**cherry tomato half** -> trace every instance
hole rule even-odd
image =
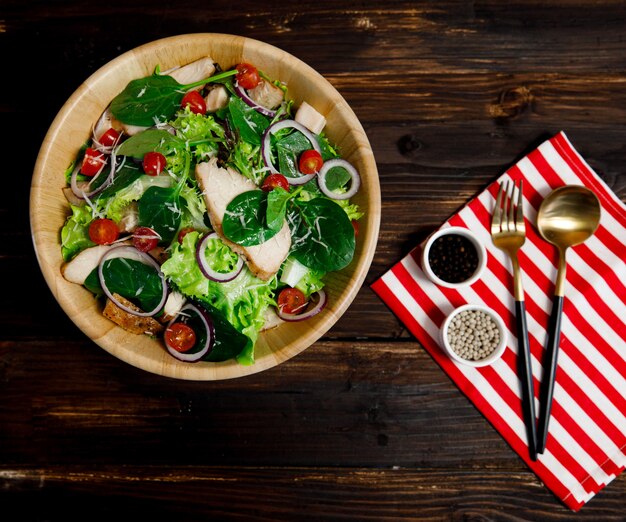
[[[248,63],[241,63],[236,66],[237,71],[236,78],[238,83],[242,88],[247,89],[253,89],[259,84],[260,80],[260,76],[256,67]]]
[[[111,147],[116,144],[120,137],[120,133],[113,128],[109,128],[98,140],[102,146]]]
[[[151,228],[147,227],[139,227],[134,230],[132,240],[133,246],[138,250],[142,252],[148,252],[153,249],[157,247],[160,238],[156,231]]]
[[[88,232],[90,239],[97,244],[102,245],[107,245],[112,243],[118,239],[120,232],[118,226],[113,220],[106,218],[98,218],[91,222]]]
[[[306,304],[307,303],[306,298],[303,292],[295,288],[284,288],[278,295],[277,303],[280,310],[284,313],[293,314],[301,311]]]
[[[157,176],[164,170],[166,163],[166,159],[164,155],[158,152],[149,152],[144,155],[142,164],[144,172],[148,175],[153,176]]]
[[[178,241],[181,245],[183,242],[183,240],[185,236],[189,233],[194,231],[194,228],[190,227],[186,227],[186,228],[181,229],[178,234]]]
[[[193,90],[186,93],[183,97],[181,103],[181,108],[185,109],[188,105],[192,113],[204,115],[207,109],[206,102],[202,96],[198,91]]]
[[[321,154],[314,149],[310,149],[302,153],[299,160],[299,169],[301,173],[306,174],[310,174],[317,173],[321,169],[323,164],[323,160]]]
[[[187,352],[196,344],[196,335],[193,329],[185,323],[179,322],[175,322],[165,330],[165,338],[166,342],[170,347],[179,352]]]
[[[106,163],[106,159],[105,155],[101,152],[93,148],[87,148],[84,156],[82,165],[80,171],[84,175],[92,177],[99,173],[102,169]]]
[[[283,190],[289,191],[289,184],[285,176],[281,174],[270,174],[263,182],[261,189],[264,191],[269,192],[275,188],[279,187],[285,189]]]

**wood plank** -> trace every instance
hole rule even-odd
[[[538,482],[531,473],[514,469],[504,470],[459,471],[454,469],[429,469],[424,467],[384,469],[315,467],[310,468],[246,467],[132,467],[97,466],[47,467],[0,469],[0,497],[6,510],[20,513],[22,519],[74,520],[88,511],[90,520],[99,520],[130,513],[141,513],[142,519],[198,520],[205,517],[215,517],[221,520],[331,520],[389,521],[412,520],[430,521],[451,520],[536,520],[557,521],[572,520],[574,513],[556,502],[552,494]],[[618,479],[598,495],[575,516],[576,520],[612,522],[623,521],[623,498],[626,493],[626,481]]]
[[[177,2],[175,6],[159,5],[143,0],[135,3],[111,2],[99,8],[80,2],[65,2],[62,10],[43,4],[4,2],[5,32],[10,35],[28,32],[34,45],[45,43],[53,51],[64,51],[69,59],[63,66],[69,70],[74,57],[85,58],[94,66],[94,58],[105,56],[107,61],[120,52],[164,35],[198,32],[221,32],[247,35],[277,45],[326,73],[337,71],[376,69],[382,60],[398,68],[436,70],[442,72],[498,70],[512,72],[520,68],[552,72],[556,65],[563,71],[598,70],[623,66],[624,55],[622,6],[617,2],[578,2],[574,8],[569,1],[551,4],[508,2],[505,7],[497,2],[448,1],[431,3],[387,2],[383,8],[378,2],[302,2],[296,7],[288,4],[256,7],[242,20],[241,11],[225,0],[214,2],[204,10],[190,0]],[[334,36],[337,20],[342,20],[341,39]],[[98,37],[98,47],[90,47],[82,42]],[[77,43],[69,46],[61,34]],[[103,30],[115,25],[116,31]],[[186,12],[194,12],[196,16],[188,17]],[[90,22],[96,19],[97,27]]]
[[[524,469],[525,465],[423,350],[414,342],[381,343],[361,341],[317,343],[303,353],[274,369],[244,378],[218,382],[197,383],[163,378],[139,370],[119,361],[89,342],[0,341],[0,462],[20,464],[42,461],[52,464],[95,463],[186,465],[280,465],[413,466],[416,462],[431,467],[470,469],[478,465]]]

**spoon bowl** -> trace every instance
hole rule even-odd
[[[581,244],[593,235],[599,225],[601,214],[600,202],[594,192],[583,186],[565,186],[554,190],[546,197],[540,206],[537,217],[537,227],[541,236],[547,241],[555,245],[559,251],[559,260],[552,309],[547,332],[548,334],[546,349],[543,362],[544,373],[540,391],[540,408],[538,432],[538,453],[545,451],[556,372],[558,351],[560,339],[560,325],[563,305],[566,270],[566,252],[568,248]]]
[[[552,191],[541,204],[537,218],[537,226],[542,237],[547,241],[563,249],[580,244],[589,238],[598,227],[600,218],[600,204],[596,195],[590,190],[582,186],[565,186]]]

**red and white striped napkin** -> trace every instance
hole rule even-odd
[[[590,167],[561,132],[522,159],[461,210],[442,225],[470,228],[479,235],[488,252],[487,267],[483,277],[473,285],[456,290],[439,287],[428,280],[420,266],[420,245],[375,282],[371,287],[400,319],[456,384],[554,494],[575,512],[626,467],[626,207]],[[535,463],[529,459],[521,403],[521,387],[516,371],[515,303],[512,291],[512,269],[507,255],[492,245],[490,223],[499,181],[524,179],[524,214],[527,220],[527,239],[519,254],[525,293],[537,412],[542,358],[552,301],[557,262],[557,249],[540,238],[535,226],[537,212],[542,200],[552,190],[565,184],[586,185],[598,195],[602,209],[600,225],[594,236],[581,245],[569,249],[559,357],[547,448]],[[500,314],[509,330],[509,342],[503,357],[490,366],[478,368],[457,364],[439,346],[438,331],[446,315],[456,307],[467,303],[485,304]]]

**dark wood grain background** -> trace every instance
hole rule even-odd
[[[113,517],[167,520],[559,520],[626,521],[626,478],[618,477],[575,516],[547,490],[367,286],[515,160],[547,137],[564,129],[579,151],[622,199],[626,199],[626,11],[625,2],[572,0],[511,2],[487,1],[326,1],[282,3],[251,1],[64,1],[2,0],[0,7],[0,163],[3,186],[0,199],[0,481],[0,520],[109,520]],[[41,140],[60,106],[87,76],[120,53],[157,38],[191,32],[233,33],[263,40],[292,53],[324,75],[347,100],[363,124],[374,150],[381,179],[383,211],[379,244],[366,284],[349,310],[327,336],[299,356],[272,370],[233,381],[206,383],[183,382],[148,374],[122,363],[89,341],[62,312],[41,277],[31,243],[28,215],[30,178]]]

